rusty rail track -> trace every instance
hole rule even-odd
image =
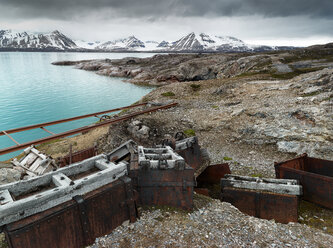
[[[18,128],[2,131],[0,132],[0,136],[1,136],[13,133],[25,131],[33,129],[41,128],[42,130],[45,126],[49,126],[72,121],[86,118],[91,117],[96,117],[97,115],[109,113],[132,108],[142,106],[144,106],[148,103],[141,103],[143,104],[138,104],[114,109],[103,111],[90,114],[83,115],[69,118],[53,121],[44,123],[36,124],[28,126]]]
[[[117,117],[113,119],[103,121],[103,122],[92,125],[85,126],[57,134],[51,134],[51,136],[46,137],[28,142],[22,143],[14,142],[18,144],[17,145],[5,148],[0,150],[0,155],[2,155],[16,151],[25,148],[29,146],[43,143],[60,138],[69,136],[87,131],[103,126],[108,125],[130,119],[139,115],[143,114],[173,107],[179,103],[172,103],[157,107],[149,108],[148,109]],[[148,105],[144,103],[140,104],[124,107],[96,113],[79,116],[60,120],[28,126],[9,130],[3,131],[0,134],[1,135],[7,135],[11,139],[10,133],[20,132],[33,129],[41,128],[45,126],[49,126],[57,124],[76,120],[95,116],[101,114],[113,112],[125,109]]]

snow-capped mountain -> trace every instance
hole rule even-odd
[[[130,37],[122,39],[120,39],[112,41],[108,41],[96,47],[96,49],[103,50],[139,50],[143,48],[145,48],[145,43],[134,36],[130,36]]]
[[[50,33],[43,34],[43,33],[18,32],[16,32],[9,30],[0,30],[0,49],[15,49],[38,50],[65,50],[78,49],[77,45],[69,38],[57,30]]]
[[[126,38],[103,42],[98,41],[90,42],[79,40],[74,41],[58,31],[54,31],[49,33],[16,32],[9,30],[0,30],[0,50],[18,50],[41,51],[66,51],[70,50],[75,51],[104,51],[117,52],[129,51],[133,52],[138,51],[167,52],[252,52],[278,50],[285,50],[294,49],[291,47],[276,47],[253,45],[246,44],[241,40],[233,37],[204,34],[204,33],[197,34],[193,32],[175,41],[166,41],[164,40],[160,42],[151,40],[143,41],[133,36],[128,37]]]
[[[74,41],[77,46],[77,47],[85,49],[97,49],[95,48],[99,46],[103,43],[99,41],[88,42],[83,40],[74,40]]]
[[[158,44],[157,47],[158,48],[170,48],[170,47],[172,44],[164,40]]]
[[[220,36],[204,34],[205,33],[195,34],[193,32],[172,43],[169,50],[176,51],[248,51],[253,49],[243,42],[243,41],[233,37],[227,36]]]

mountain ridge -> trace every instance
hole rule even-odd
[[[0,30],[0,50],[16,50],[39,51],[86,51],[109,52],[257,52],[264,51],[285,50],[294,49],[294,47],[289,47],[250,45],[239,39],[231,36],[222,36],[203,33],[196,33],[192,32],[175,41],[169,41],[163,40],[160,42],[152,40],[148,40],[144,41],[139,39],[133,35],[125,38],[106,41],[98,41],[88,42],[81,40],[74,40],[57,30],[49,33],[17,32],[9,30]]]

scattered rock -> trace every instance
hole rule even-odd
[[[4,168],[0,169],[0,184],[5,184],[13,182],[20,180],[22,175],[20,171],[18,170],[7,168]]]
[[[149,137],[150,128],[147,126],[143,125],[140,121],[136,120],[129,124],[129,125],[127,129],[130,134],[135,138],[139,140],[147,140]]]

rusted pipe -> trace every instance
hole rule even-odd
[[[141,103],[143,104],[138,104],[114,109],[103,111],[90,114],[83,115],[69,118],[53,121],[44,123],[36,124],[28,126],[18,128],[7,130],[0,132],[0,136],[1,136],[5,135],[4,131],[5,132],[8,134],[25,131],[33,129],[40,128],[47,126],[58,124],[71,121],[82,119],[95,116],[96,115],[104,114],[107,113],[114,112],[126,109],[142,106],[147,105],[147,103]]]
[[[90,126],[86,126],[61,133],[53,135],[39,139],[29,142],[24,143],[19,145],[6,148],[0,150],[0,155],[2,155],[22,149],[29,146],[44,143],[52,140],[69,136],[87,131],[93,129],[110,124],[119,122],[125,120],[127,120],[142,114],[158,111],[158,110],[170,108],[175,106],[179,103],[172,103],[170,104],[169,104],[153,108],[151,108],[141,111],[119,117]]]

